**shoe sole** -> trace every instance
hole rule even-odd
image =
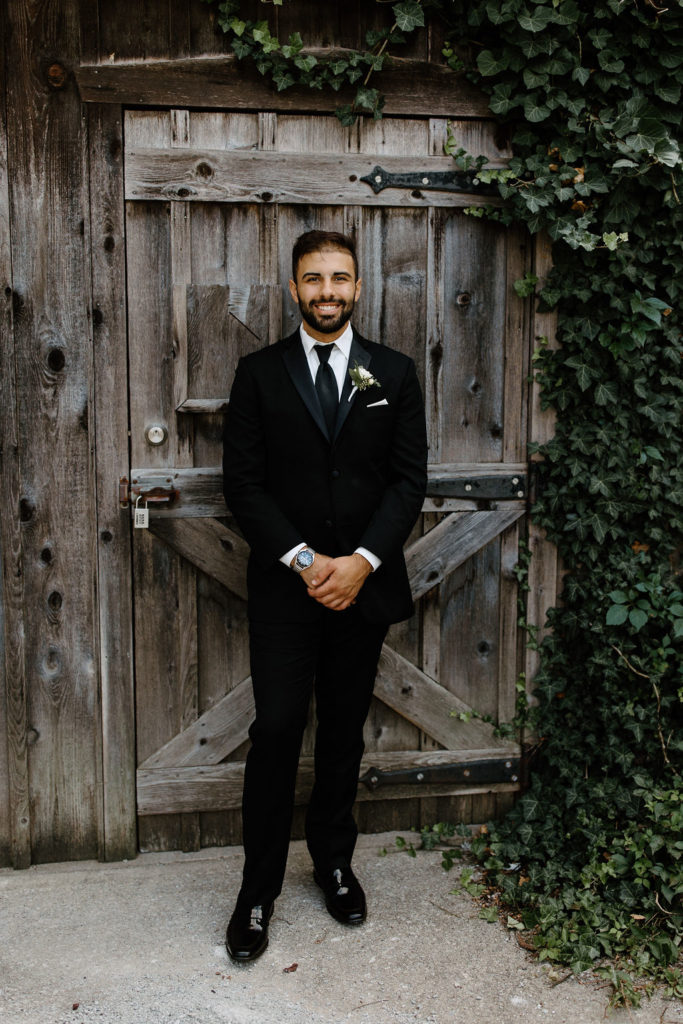
[[[256,951],[246,954],[234,953],[226,946],[227,952],[232,961],[238,964],[246,964],[254,961],[260,957],[267,948],[269,944],[268,940]]]

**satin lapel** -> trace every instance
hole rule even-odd
[[[338,436],[348,415],[358,396],[358,391],[352,392],[354,386],[347,370],[335,427],[335,441]],[[354,334],[349,354],[348,371],[357,366],[367,368],[371,361],[371,355],[363,345],[359,342]]]
[[[329,440],[329,434],[322,413],[298,331],[289,339],[290,343],[283,353],[283,360],[295,386],[303,402],[325,437]]]

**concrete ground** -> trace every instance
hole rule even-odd
[[[285,889],[276,905],[267,952],[254,964],[238,966],[229,961],[224,946],[225,929],[241,874],[240,849],[212,849],[193,854],[147,854],[120,864],[79,863],[42,866],[24,872],[0,871],[0,1020],[9,1024],[383,1024],[591,1024],[604,1020],[608,992],[588,976],[579,980],[537,963],[502,925],[485,923],[469,896],[451,894],[459,869],[444,873],[438,853],[422,852],[414,859],[396,851],[394,833],[360,838],[354,866],[368,893],[369,917],[363,928],[346,928],[327,916],[303,843],[293,843]],[[683,1004],[656,998],[634,1011],[614,1011],[609,1018],[615,1024],[683,1024]]]

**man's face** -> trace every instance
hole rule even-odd
[[[304,255],[297,266],[296,281],[290,279],[289,286],[292,297],[299,306],[301,315],[308,328],[308,333],[319,342],[332,342],[342,334],[351,316],[361,289],[361,280],[355,278],[354,263],[351,254],[343,250],[326,249]]]

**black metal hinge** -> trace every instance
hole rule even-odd
[[[521,780],[522,761],[521,757],[509,757],[502,759],[490,759],[449,764],[416,766],[409,768],[384,771],[378,768],[372,767],[358,780],[371,791],[375,791],[381,786],[404,785],[422,785],[443,783],[476,785],[502,783],[517,783]]]
[[[372,171],[360,180],[369,184],[376,194],[388,187],[410,189],[417,191],[432,190],[494,196],[500,196],[497,184],[482,182],[475,172],[451,171],[426,171],[389,173],[377,164]]]

